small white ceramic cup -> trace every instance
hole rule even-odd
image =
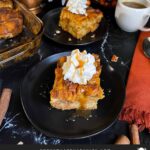
[[[144,27],[148,21],[150,17],[150,0],[118,0],[115,12],[115,15],[116,21],[119,27],[123,30],[127,32],[134,32],[138,30],[145,31],[150,31],[150,28],[146,28]],[[134,2],[138,3],[143,4],[147,7],[145,8],[135,8],[129,7],[123,4],[123,2]]]

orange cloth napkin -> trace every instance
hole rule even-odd
[[[130,123],[136,123],[138,126],[140,131],[144,130],[146,128],[150,131],[150,59],[146,58],[143,53],[142,45],[144,38],[150,36],[150,32],[141,32],[139,38],[138,42],[136,46],[131,67],[127,84],[126,93],[126,98],[124,106],[119,119],[122,120],[128,121]]]

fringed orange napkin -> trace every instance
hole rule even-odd
[[[150,59],[146,58],[143,53],[142,45],[144,38],[150,36],[150,32],[141,32],[139,38],[138,43],[137,43],[133,59],[129,75],[126,92],[126,98],[124,106],[119,119],[122,120],[128,121],[129,123],[133,123],[133,122],[138,125],[140,131],[144,130],[146,128],[150,131]]]

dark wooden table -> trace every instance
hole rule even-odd
[[[86,49],[89,51],[100,50],[101,44],[103,40],[88,46],[80,47],[71,47],[59,45],[51,41],[43,36],[42,41],[41,47],[38,49],[38,53],[34,57],[30,58],[24,62],[18,64],[10,67],[0,72],[0,90],[4,87],[10,87],[13,89],[13,93],[9,109],[4,120],[2,125],[0,128],[0,144],[16,144],[21,141],[25,144],[51,144],[55,145],[60,144],[113,144],[118,135],[124,134],[129,136],[128,125],[126,122],[120,121],[116,121],[116,123],[106,131],[98,135],[89,138],[78,140],[67,140],[47,137],[35,129],[30,123],[27,119],[23,111],[20,99],[20,94],[19,96],[21,82],[26,73],[32,66],[40,61],[46,57],[51,55],[57,53],[65,51],[70,51],[75,48]],[[120,30],[116,24],[114,18],[112,17],[114,12],[110,11],[111,14],[107,13],[105,15],[109,22],[110,26],[109,30],[108,37],[105,49],[105,53],[109,61],[113,53],[120,57],[118,62],[113,64],[126,83],[134,51],[138,37],[139,33],[138,32],[132,33],[127,33]],[[150,144],[150,137],[147,131],[145,131],[140,134],[141,142],[143,144]],[[59,6],[55,4],[50,4],[45,8],[45,12],[39,16],[42,17],[46,11]]]

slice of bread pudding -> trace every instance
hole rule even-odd
[[[86,85],[83,85],[75,83],[74,83],[68,80],[64,80],[62,65],[66,62],[67,58],[68,57],[64,57],[60,58],[58,62],[57,61],[57,66],[55,70],[55,79],[54,83],[53,88],[50,92],[50,104],[55,108],[63,110],[69,110],[73,109],[84,110],[90,110],[97,109],[97,102],[102,99],[104,98],[104,94],[103,90],[100,85],[100,76],[101,72],[100,59],[98,55],[94,54],[93,55],[95,58],[95,62],[96,72],[93,76],[91,80],[90,79]]]
[[[88,34],[88,33],[93,32],[98,28],[101,21],[103,17],[103,13],[99,10],[91,8],[88,8],[86,13],[88,14],[86,15],[82,15],[73,13],[68,10],[67,7],[64,7],[61,12],[60,16],[59,25],[63,30],[71,34],[74,38],[79,39],[81,39]]]

